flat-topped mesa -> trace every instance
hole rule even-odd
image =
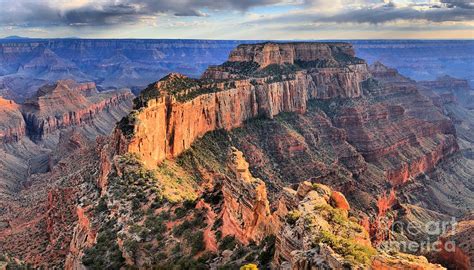
[[[19,140],[26,135],[26,128],[25,123],[20,110],[20,106],[13,101],[5,99],[0,96],[0,143],[8,143],[15,142]]]
[[[255,62],[262,68],[266,67],[273,64],[281,65],[286,64],[296,64],[299,62],[307,62],[327,60],[334,60],[338,61],[338,57],[355,57],[355,53],[350,43],[320,43],[312,42],[290,43],[270,43],[256,44],[248,44],[240,45],[230,53],[229,62]]]
[[[292,62],[278,60],[275,64],[270,64],[262,67],[255,62],[241,62],[229,61],[219,66],[210,67],[203,75],[201,79],[194,79],[175,73],[170,74],[159,81],[148,86],[135,101],[135,111],[119,124],[119,130],[128,137],[120,146],[122,150],[138,154],[146,165],[152,168],[165,159],[175,157],[190,147],[195,140],[210,131],[218,129],[230,129],[238,127],[251,118],[260,117],[272,118],[282,112],[306,112],[307,101],[311,99],[354,98],[362,95],[360,83],[369,77],[366,63],[362,60],[354,57],[351,45],[344,43],[328,43],[294,43],[280,44],[266,43],[253,45],[242,45],[231,53],[230,60],[249,60],[255,59],[240,52],[266,50],[265,48],[281,48],[280,55],[293,54]]]
[[[107,92],[98,92],[94,83],[78,83],[72,80],[61,80],[54,84],[41,87],[35,96],[26,101],[21,108],[23,115],[27,125],[27,134],[34,140],[38,140],[42,139],[43,135],[49,134],[59,129],[90,122],[94,119],[97,114],[107,109],[111,106],[116,106],[123,102],[130,102],[132,95],[129,90],[123,90]]]
[[[432,88],[433,90],[444,91],[465,91],[469,92],[470,88],[469,83],[467,80],[463,79],[455,78],[448,75],[444,75],[437,78],[436,80],[432,81],[420,81],[419,84],[426,87]]]

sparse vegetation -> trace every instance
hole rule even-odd
[[[122,253],[118,246],[116,242],[117,236],[117,232],[115,226],[116,222],[115,220],[111,220],[105,224],[99,232],[97,238],[97,242],[94,246],[90,248],[85,250],[84,255],[82,262],[86,266],[90,269],[118,269],[124,266],[125,260],[122,256]]]
[[[137,110],[132,110],[129,114],[121,119],[117,124],[118,129],[120,129],[126,138],[130,138],[134,135],[134,131],[137,120],[138,112]]]
[[[275,253],[275,246],[276,238],[274,235],[270,235],[265,238],[261,243],[259,247],[260,250],[262,250],[258,257],[259,264],[265,269],[268,267],[272,260]]]
[[[226,235],[221,241],[219,246],[219,250],[223,251],[224,250],[233,250],[235,247],[237,243],[235,237],[236,236],[230,235]]]
[[[301,214],[298,210],[292,210],[287,214],[286,219],[287,223],[291,225],[294,225],[299,218],[300,218]]]
[[[360,263],[365,265],[370,264],[371,258],[376,254],[376,250],[374,248],[360,244],[356,240],[343,237],[335,235],[329,231],[323,230],[315,237],[314,241],[318,243],[320,242],[328,245],[337,253],[341,255],[346,259],[354,263]]]

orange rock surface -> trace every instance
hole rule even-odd
[[[19,140],[26,135],[26,126],[22,115],[20,110],[20,106],[13,101],[4,99],[5,98],[0,97],[0,142],[8,143],[15,142]]]
[[[300,70],[288,75],[282,80],[276,80],[271,76],[260,78],[247,78],[233,80],[231,84],[218,82],[204,86],[219,89],[210,93],[205,93],[183,101],[178,97],[200,90],[191,87],[182,93],[174,95],[167,95],[165,87],[177,80],[187,79],[182,75],[171,74],[155,84],[149,91],[161,94],[157,98],[146,101],[146,106],[140,109],[136,116],[137,120],[134,129],[134,134],[127,146],[128,151],[139,155],[147,167],[152,168],[165,159],[175,157],[190,147],[193,142],[208,132],[219,129],[227,130],[241,126],[245,121],[257,117],[263,117],[272,118],[282,112],[292,112],[305,113],[308,100],[317,98],[324,99],[339,97],[357,97],[361,95],[361,89],[359,83],[368,76],[366,63],[351,65],[347,64],[340,67],[330,67],[307,70]],[[349,44],[344,44],[340,46],[316,43],[307,43],[304,48],[299,45],[291,44],[270,44],[239,47],[231,53],[230,61],[251,61],[244,56],[248,50],[273,50],[275,46],[281,48],[281,52],[286,55],[285,50],[295,51],[296,56],[290,57],[289,64],[298,59],[306,61],[327,57],[332,57],[336,53],[346,53],[352,56],[353,52]],[[220,74],[223,67],[210,67],[203,75],[204,80],[216,80],[224,76]],[[279,63],[286,60],[278,60],[278,56],[271,53],[265,53],[261,68],[269,61]]]

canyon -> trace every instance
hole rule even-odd
[[[191,76],[199,76],[210,64],[217,64],[225,60],[230,50],[237,45],[240,41],[171,40],[147,40],[61,39],[22,39],[16,40],[0,39],[0,95],[18,102],[22,102],[34,95],[37,89],[43,85],[53,83],[58,80],[71,79],[81,82],[95,82],[99,90],[129,88],[135,91],[141,90],[149,83],[165,75],[174,70],[180,70]]]
[[[379,62],[370,65],[356,55],[354,48],[350,43],[285,42],[238,45],[223,64],[208,67],[199,80],[174,72],[145,88],[134,101],[131,112],[120,120],[131,108],[131,94],[126,91],[101,92],[91,83],[79,83],[67,80],[43,87],[23,104],[5,100],[3,110],[19,123],[4,121],[4,142],[9,145],[28,140],[34,145],[59,145],[47,153],[50,166],[46,172],[31,175],[17,197],[10,202],[2,200],[0,242],[7,255],[38,267],[56,267],[70,269],[116,269],[129,266],[144,268],[236,268],[253,262],[261,268],[296,269],[320,268],[387,269],[444,269],[439,263],[469,270],[470,245],[458,240],[471,233],[469,212],[473,204],[472,132],[468,106],[453,99],[441,99],[443,82],[416,82]],[[430,235],[410,235],[403,227],[409,224],[421,227],[428,222],[446,221],[453,217],[462,219],[460,237],[455,232],[431,237],[445,241],[455,238],[457,262],[450,261],[451,251],[443,250],[436,254],[420,249],[415,251],[385,248],[392,241],[415,241]],[[105,112],[112,114],[113,118],[102,118]],[[459,82],[455,87],[464,88],[465,82]],[[402,224],[402,228],[393,228],[391,224]]]
[[[79,145],[83,141],[94,140],[96,136],[109,134],[116,122],[130,110],[133,97],[129,90],[122,90],[98,92],[94,83],[78,83],[72,80],[63,80],[50,85],[46,85],[40,88],[35,96],[22,103],[18,104],[13,101],[1,98],[2,110],[0,121],[0,131],[2,144],[0,148],[3,158],[0,162],[2,193],[17,190],[27,182],[27,178],[33,174],[48,171],[64,155],[69,154],[67,150],[59,147],[64,140],[77,140]]]
[[[190,77],[199,77],[209,66],[223,63],[233,48],[242,43],[255,43],[259,41],[231,40],[160,40],[144,39],[140,40],[122,39],[26,39],[0,39],[0,95],[15,102],[22,102],[35,94],[36,90],[44,84],[53,83],[58,80],[71,79],[81,82],[94,81],[100,90],[109,89],[130,88],[136,94],[150,83],[172,72],[178,71]],[[380,61],[398,70],[401,74],[416,80],[433,80],[443,75],[458,76],[468,80],[471,84],[474,80],[471,73],[474,48],[473,41],[467,40],[349,40],[357,54],[371,64]]]

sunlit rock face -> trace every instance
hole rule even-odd
[[[19,140],[26,135],[26,125],[20,111],[20,106],[13,101],[5,99],[0,96],[0,142],[6,143],[15,142]]]
[[[208,69],[200,80],[174,73],[151,85],[134,101],[134,111],[119,123],[113,136],[99,138],[94,146],[82,142],[83,136],[73,133],[61,136],[61,148],[73,155],[59,163],[44,177],[35,177],[31,187],[23,194],[36,197],[25,206],[7,205],[20,215],[8,216],[6,230],[0,230],[0,241],[7,249],[39,266],[54,266],[77,269],[99,265],[116,269],[131,266],[142,268],[190,268],[190,262],[212,268],[224,266],[236,268],[246,261],[260,261],[262,267],[280,267],[284,269],[342,269],[346,267],[380,269],[443,269],[438,265],[430,264],[426,258],[397,253],[385,253],[373,247],[388,239],[382,219],[392,221],[409,206],[402,205],[405,198],[398,192],[409,183],[417,183],[417,176],[430,173],[442,162],[447,162],[457,154],[456,134],[450,120],[427,98],[421,96],[413,82],[379,63],[369,68],[363,61],[355,57],[350,46],[344,43],[291,43],[285,44],[268,43],[251,46],[239,46],[226,63]],[[67,89],[77,89],[67,84],[46,89],[52,100],[60,101],[75,109]],[[78,87],[85,99],[94,94],[91,86]],[[48,108],[48,99],[32,102],[32,106]],[[26,244],[39,247],[46,242],[47,249],[25,249]],[[36,224],[34,234],[28,234],[27,224]],[[425,219],[426,209],[411,214]],[[26,235],[31,238],[15,246],[17,239]],[[48,125],[53,133],[60,130],[62,125]],[[60,123],[77,123],[59,115]],[[49,215],[39,216],[44,208]],[[46,177],[51,183],[45,186]]]
[[[27,129],[29,137],[35,140],[41,140],[43,136],[52,133],[56,130],[78,125],[90,123],[100,113],[118,106],[122,103],[130,102],[132,98],[131,93],[127,90],[108,92],[98,92],[94,83],[78,83],[72,80],[62,80],[54,84],[45,86],[39,89],[36,96],[26,101],[22,107],[22,111],[28,128]]]
[[[229,130],[240,126],[247,120],[258,117],[272,118],[282,112],[291,112],[304,113],[307,108],[307,101],[313,99],[348,98],[359,97],[362,93],[360,82],[368,77],[367,67],[363,60],[356,58],[349,44],[332,44],[316,43],[286,44],[266,43],[257,45],[242,45],[232,52],[229,61],[220,66],[212,67],[205,72],[201,80],[194,80],[178,74],[171,74],[146,89],[142,97],[152,96],[153,98],[142,101],[138,112],[134,116],[139,124],[133,126],[133,135],[128,146],[129,151],[140,155],[147,166],[154,166],[165,158],[175,157],[190,147],[193,141],[210,131],[221,129]],[[220,78],[233,78],[221,82]]]

